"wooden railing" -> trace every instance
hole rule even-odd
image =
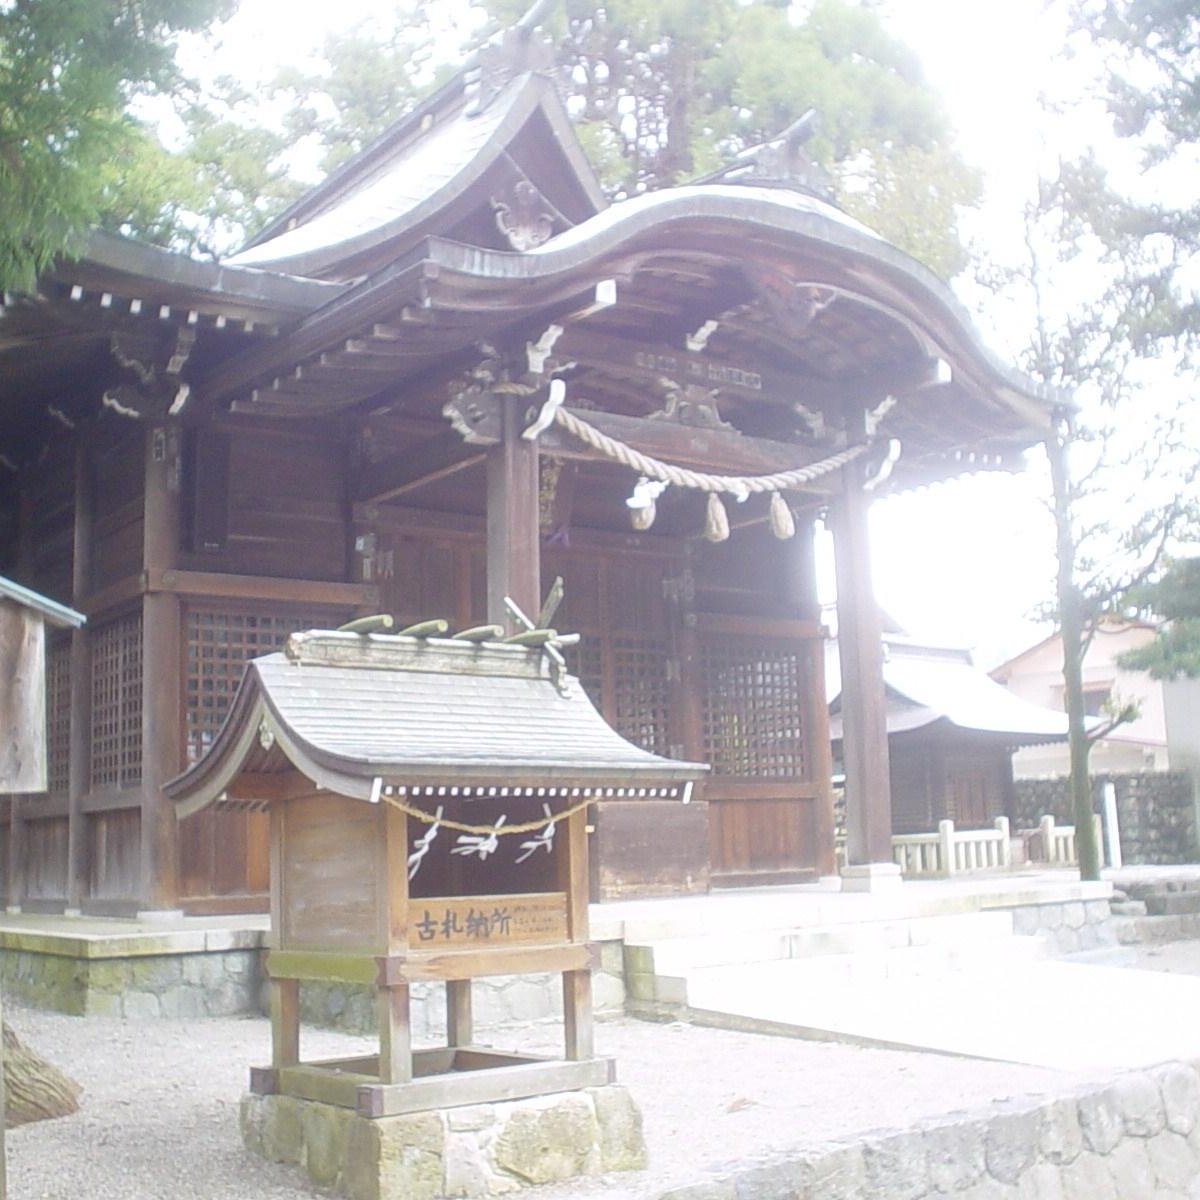
[[[930,877],[946,877],[959,874],[991,870],[1008,870],[1012,864],[1009,818],[1001,816],[996,818],[993,829],[956,830],[953,821],[942,819],[935,833],[898,835],[892,837],[894,861],[900,866],[902,875],[909,878]]]

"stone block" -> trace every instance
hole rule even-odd
[[[460,1133],[448,1132],[443,1163],[444,1193],[447,1197],[485,1197],[520,1190],[521,1184],[511,1177],[499,1175],[492,1170],[479,1138],[472,1133]]]
[[[866,1194],[881,1200],[920,1200],[929,1192],[924,1141],[919,1131],[907,1131],[887,1137],[867,1141],[862,1148],[862,1153],[868,1190]]]
[[[862,1147],[855,1145],[841,1147],[821,1155],[813,1160],[810,1168],[811,1180],[809,1191],[797,1194],[825,1200],[856,1200],[865,1194],[867,1185],[867,1171]]]
[[[1150,1076],[1140,1073],[1123,1076],[1112,1085],[1111,1091],[1115,1099],[1123,1121],[1125,1133],[1130,1137],[1139,1138],[1152,1137],[1164,1129],[1166,1122],[1163,1100],[1157,1082]]]
[[[1070,901],[1063,906],[1063,923],[1069,928],[1077,930],[1082,928],[1086,922],[1086,915],[1084,904],[1078,901]]]
[[[1117,1196],[1122,1200],[1155,1200],[1157,1193],[1157,1184],[1148,1151],[1148,1142],[1138,1137],[1132,1137],[1124,1140],[1110,1155],[1107,1164],[1112,1177]]]
[[[1108,1155],[1121,1140],[1124,1134],[1124,1124],[1120,1109],[1111,1088],[1080,1096],[1078,1103],[1079,1121],[1086,1148],[1099,1155]]]
[[[449,1130],[455,1132],[477,1132],[494,1126],[496,1122],[496,1113],[493,1105],[479,1104],[459,1107],[446,1110],[446,1123]]]
[[[1159,1190],[1175,1190],[1183,1193],[1194,1181],[1200,1181],[1200,1161],[1185,1136],[1168,1130],[1146,1143],[1151,1167]]]
[[[1093,1154],[1085,1153],[1062,1170],[1063,1193],[1066,1200],[1124,1200],[1116,1191],[1112,1176],[1107,1168],[1107,1159]]]
[[[434,1112],[375,1121],[358,1118],[350,1127],[377,1126],[376,1193],[364,1195],[363,1200],[429,1200],[436,1200],[444,1193],[444,1159],[445,1133],[442,1117]],[[350,1172],[351,1149],[347,1151],[347,1176]]]
[[[658,1200],[738,1200],[738,1195],[734,1183],[729,1180],[714,1180],[690,1184],[675,1188],[671,1188],[659,1194]]]
[[[1024,1111],[997,1113],[988,1123],[985,1141],[985,1160],[989,1174],[999,1182],[1014,1186],[1023,1172],[1035,1162],[1041,1123],[1041,1114],[1036,1108]]]
[[[160,1018],[163,1014],[159,998],[155,993],[139,991],[128,991],[122,998],[122,1015],[129,1019],[135,1020]]]
[[[1065,1194],[1061,1168],[1048,1163],[1037,1163],[1021,1177],[1017,1187],[1018,1200],[1065,1200]]]
[[[617,1013],[623,1011],[626,995],[624,981],[620,976],[603,972],[593,975],[593,1007],[596,1012]]]
[[[130,987],[143,991],[156,993],[167,988],[179,986],[183,982],[181,956],[173,955],[131,959],[128,966],[128,981]]]
[[[596,1112],[591,1099],[585,1095],[569,1093],[513,1106],[498,1106],[498,1116],[501,1126],[492,1148],[492,1158],[497,1167],[531,1184],[542,1184],[598,1172],[600,1158]]]
[[[962,1191],[979,1181],[987,1170],[985,1128],[983,1123],[975,1120],[928,1127],[924,1132],[924,1141],[927,1173],[930,1184],[935,1191],[945,1193]]]
[[[1163,1099],[1166,1124],[1169,1130],[1186,1136],[1194,1130],[1200,1117],[1200,1076],[1195,1068],[1179,1063],[1171,1063],[1158,1068],[1152,1075],[1158,1085]]]
[[[1049,1164],[1060,1166],[1074,1161],[1083,1150],[1083,1138],[1077,1105],[1074,1099],[1065,1098],[1050,1103],[1041,1109],[1041,1122],[1037,1145],[1039,1155]]]
[[[354,1119],[352,1111],[330,1105],[311,1103],[303,1106],[301,1120],[304,1151],[303,1164],[310,1178],[322,1187],[333,1187],[338,1183],[344,1171],[348,1123]]]
[[[128,961],[119,959],[101,959],[89,963],[87,969],[87,987],[90,992],[114,993],[123,991],[129,984]]]
[[[591,1097],[599,1127],[600,1171],[635,1171],[647,1166],[647,1152],[643,1129],[642,1114],[627,1088],[616,1083],[604,1087],[588,1089],[587,1094]]]

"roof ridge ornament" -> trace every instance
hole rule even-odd
[[[556,0],[538,0],[515,24],[498,31],[481,46],[464,72],[464,93],[467,98],[466,116],[481,115],[512,80],[526,73],[551,72],[555,65],[553,46],[549,39],[538,34],[538,28]]]
[[[726,165],[696,182],[738,184],[750,186],[787,188],[807,193],[825,202],[835,203],[835,191],[832,178],[803,148],[819,128],[819,117],[816,108],[810,108],[773,138],[743,149]]]

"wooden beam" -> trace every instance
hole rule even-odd
[[[539,452],[537,443],[522,438],[527,398],[510,395],[496,398],[500,403],[499,443],[487,451],[487,622],[504,626],[510,633],[518,630],[504,603],[509,597],[532,619],[540,608]]]
[[[873,591],[870,566],[868,520],[869,498],[861,486],[861,466],[853,462],[843,470],[842,496],[831,511],[836,570],[839,654],[842,680],[843,754],[845,775],[848,864],[892,863],[891,801],[880,612]]]
[[[70,712],[68,766],[68,797],[67,898],[69,908],[79,908],[88,885],[88,843],[83,801],[90,788],[92,693],[90,634],[86,625],[72,631],[70,654]],[[90,587],[93,536],[94,481],[89,439],[81,428],[77,431],[74,487],[73,566],[72,597],[77,608]]]
[[[610,375],[621,376],[654,386],[666,378],[680,385],[695,384],[732,396],[786,406],[799,402],[809,409],[838,410],[849,403],[873,405],[889,394],[900,394],[942,381],[944,366],[939,359],[921,356],[897,364],[894,368],[842,380],[824,379],[771,367],[748,357],[734,361],[659,343],[640,343],[599,334],[578,326],[567,330],[554,346],[554,359],[574,362]],[[586,380],[580,386],[585,392]]]
[[[671,463],[722,474],[762,475],[795,469],[824,457],[827,451],[752,437],[733,431],[701,428],[667,421],[580,410],[573,413],[601,432],[649,456]],[[500,397],[484,396],[471,400],[476,419],[470,424],[470,442],[477,446],[499,445]],[[555,425],[541,433],[537,443],[544,452],[565,458],[586,461],[611,461]],[[797,489],[822,496],[834,494],[838,488],[835,474]]]
[[[147,571],[146,591],[163,592],[193,597],[264,600],[286,603],[296,602],[335,607],[370,607],[378,603],[378,589],[371,585],[342,583],[330,581],[287,579],[173,569]]]
[[[368,464],[360,468],[355,488],[355,501],[361,503],[380,503],[428,485],[481,462],[486,454],[481,448],[467,445],[457,433],[447,431],[399,457]]]
[[[174,908],[178,894],[175,808],[162,791],[162,785],[178,773],[183,765],[182,726],[183,683],[180,647],[182,616],[179,598],[171,593],[147,593],[142,600],[142,758],[141,781],[141,883],[138,896],[149,909]],[[143,566],[148,576],[172,568],[179,551],[181,529],[179,428],[159,425],[147,428],[145,445]]]

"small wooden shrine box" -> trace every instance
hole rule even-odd
[[[705,766],[660,758],[628,743],[606,724],[578,684],[538,648],[459,639],[311,631],[291,636],[284,651],[251,662],[225,724],[205,757],[166,787],[182,818],[214,802],[270,808],[272,948],[267,956],[273,1037],[273,1067],[252,1072],[252,1089],[318,1100],[377,1116],[562,1091],[610,1082],[611,1063],[594,1057],[592,1040],[586,813],[590,798],[686,797]],[[473,1046],[470,987],[473,978],[528,972],[562,972],[566,1057],[557,1061]],[[377,990],[379,1056],[325,1063],[301,1063],[299,1041],[299,987],[303,980],[366,984]],[[413,1052],[410,1039],[409,987],[429,979],[446,984],[448,1037],[445,1049]]]

